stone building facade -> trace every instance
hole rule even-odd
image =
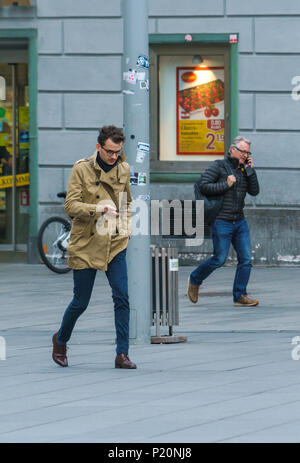
[[[208,2],[193,0],[149,0],[149,17],[150,67],[154,68],[150,56],[163,56],[170,45],[174,56],[186,54],[189,45],[184,38],[188,33],[193,37],[194,55],[224,48],[225,64],[225,85],[228,91],[228,124],[224,142],[228,148],[232,137],[239,133],[251,140],[254,160],[261,186],[261,194],[255,198],[247,197],[246,212],[252,231],[253,260],[255,264],[296,264],[300,262],[300,190],[299,186],[300,162],[300,104],[297,91],[300,48],[300,3],[296,0],[253,0],[247,3],[236,0],[212,0]],[[30,6],[0,6],[0,64],[19,62],[27,63],[29,78],[29,126],[30,152],[29,156],[30,192],[28,235],[21,248],[28,252],[29,261],[34,260],[34,245],[39,225],[49,215],[63,215],[62,203],[55,195],[66,188],[71,167],[76,160],[90,155],[94,150],[99,126],[112,123],[122,128],[124,121],[122,83],[123,25],[121,0],[87,0],[31,0]],[[198,173],[206,167],[211,158],[207,157],[178,162],[161,161],[158,151],[159,117],[154,88],[159,92],[159,69],[150,70],[151,130],[151,199],[193,198],[193,183]],[[182,249],[182,260],[197,259],[193,249]],[[211,250],[209,241],[196,251],[203,255]],[[238,36],[233,50],[229,37],[233,35]],[[0,250],[11,250],[9,238]],[[12,207],[7,203],[2,209]]]

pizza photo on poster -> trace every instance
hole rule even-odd
[[[224,154],[224,67],[176,67],[176,129],[177,155],[206,155],[211,154],[215,155]]]

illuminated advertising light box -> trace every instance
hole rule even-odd
[[[177,67],[177,87],[176,91],[177,95],[176,110],[176,132],[177,154],[180,155],[224,154],[224,67]]]

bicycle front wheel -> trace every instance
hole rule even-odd
[[[68,266],[68,260],[67,249],[71,227],[71,223],[67,220],[61,217],[51,217],[44,222],[41,227],[38,234],[38,248],[42,260],[48,268],[54,272],[61,274],[69,272],[71,270]]]

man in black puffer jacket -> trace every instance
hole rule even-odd
[[[239,136],[234,140],[224,161],[214,161],[207,169],[201,177],[200,191],[206,196],[215,195],[223,195],[223,201],[222,206],[211,226],[214,251],[213,256],[202,263],[190,274],[188,285],[188,295],[192,303],[198,302],[199,285],[216,269],[226,262],[231,242],[236,252],[238,262],[233,287],[233,298],[235,306],[258,306],[258,301],[248,297],[246,288],[250,277],[251,266],[250,232],[243,211],[246,192],[255,197],[259,192],[259,183],[253,165],[250,149],[251,142],[243,137]],[[232,174],[228,175],[224,162],[229,166]]]

